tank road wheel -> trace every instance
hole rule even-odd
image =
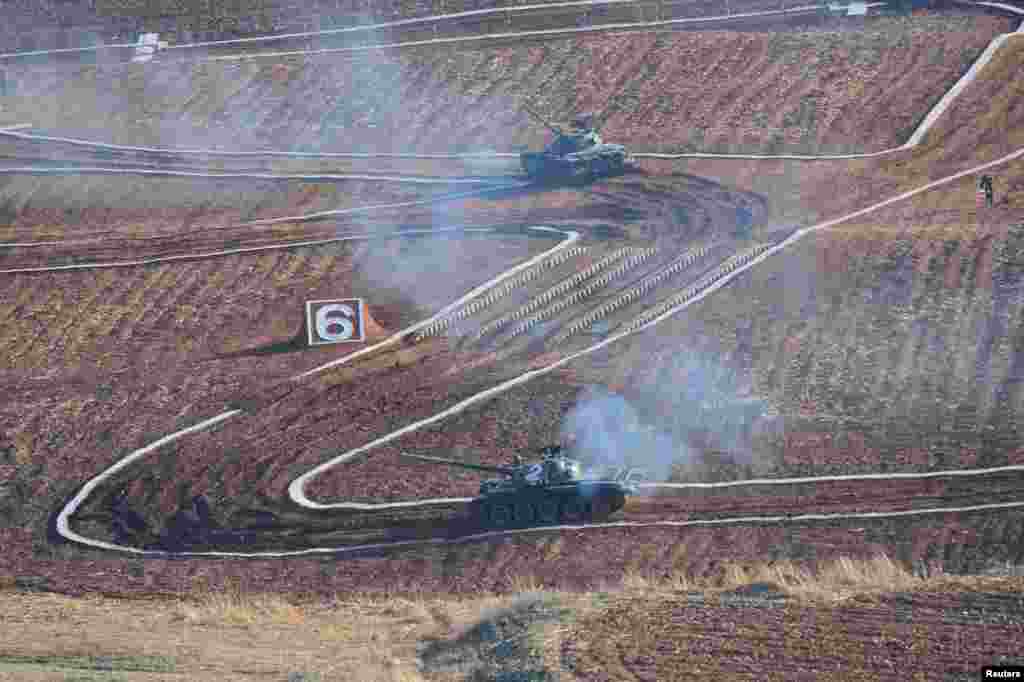
[[[537,519],[540,524],[553,524],[558,523],[560,517],[559,510],[559,505],[557,500],[553,498],[545,498],[538,503],[537,508]]]
[[[561,521],[567,523],[578,522],[582,522],[586,515],[586,505],[582,499],[575,497],[567,498],[562,506]]]
[[[606,520],[611,514],[611,509],[612,509],[610,501],[599,497],[596,497],[591,503],[589,516],[591,520],[596,521]]]
[[[596,158],[591,163],[590,174],[592,178],[608,177],[612,171],[612,167],[609,161],[604,158]]]
[[[485,507],[486,513],[486,519],[490,526],[497,528],[507,527],[511,524],[512,516],[511,510],[509,506],[504,504],[492,504]]]
[[[535,509],[532,504],[525,502],[517,502],[514,506],[514,514],[516,525],[527,525],[531,523],[535,520]]]

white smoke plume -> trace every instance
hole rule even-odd
[[[562,429],[562,440],[573,442],[576,455],[597,469],[613,467],[646,468],[649,480],[662,481],[694,476],[705,478],[718,476],[706,459],[711,453],[736,467],[749,467],[755,459],[753,445],[756,436],[775,425],[765,418],[770,408],[762,398],[750,395],[738,372],[728,367],[712,348],[691,346],[666,354],[651,354],[643,370],[632,373],[629,391],[620,394],[595,386],[590,387],[566,417]]]

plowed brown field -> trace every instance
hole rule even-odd
[[[1024,562],[1024,515],[1017,509],[894,517],[707,524],[735,516],[857,513],[1018,501],[1019,473],[972,479],[804,484],[800,487],[671,492],[630,501],[621,519],[638,525],[504,535],[450,544],[279,559],[129,558],[61,543],[52,535],[54,516],[81,484],[137,447],[235,406],[243,412],[209,432],[190,435],[134,464],[89,499],[71,525],[89,537],[112,538],[108,500],[115,485],[128,484],[130,502],[156,529],[195,492],[208,495],[217,521],[234,529],[253,510],[272,511],[286,528],[256,537],[255,548],[301,548],[457,533],[453,507],[382,517],[297,511],[283,496],[289,482],[318,463],[461,401],[563,350],[542,346],[501,364],[480,350],[457,352],[445,338],[399,349],[298,382],[281,381],[339,355],[337,348],[291,352],[305,299],[362,295],[386,333],[395,331],[552,243],[505,236],[465,241],[456,260],[403,275],[401,247],[339,246],[113,270],[6,276],[0,282],[0,386],[0,573],[65,592],[175,593],[202,579],[216,590],[237,578],[247,590],[292,592],[509,590],[526,576],[550,586],[593,590],[627,573],[713,575],[724,561],[816,561],[884,552],[921,571],[979,572]],[[975,207],[972,178],[830,232],[809,237],[670,321],[432,427],[390,443],[316,479],[307,491],[316,500],[376,502],[472,494],[479,477],[397,461],[401,449],[494,463],[553,441],[586,384],[616,385],[628,400],[650,407],[641,416],[681,439],[691,458],[670,471],[674,480],[951,469],[1024,462],[1017,428],[1024,405],[1021,386],[1022,236],[1016,217],[1019,163],[997,173],[998,204],[989,212]],[[114,141],[261,148],[286,140],[316,148],[445,151],[539,143],[543,133],[514,109],[524,99],[554,117],[585,107],[605,118],[605,136],[641,149],[811,152],[874,149],[897,145],[1006,21],[992,17],[870,18],[863,33],[660,33],[561,39],[519,47],[419,49],[396,55],[274,66],[101,67],[19,88],[11,111],[68,133],[87,118]],[[644,161],[643,172],[577,189],[527,191],[310,226],[216,236],[198,227],[331,207],[427,196],[433,191],[365,184],[291,187],[276,194],[259,184],[234,198],[236,188],[187,182],[13,178],[3,187],[7,238],[117,237],[104,245],[5,252],[2,268],[66,259],[159,255],[199,247],[354,231],[358,226],[553,225],[666,249],[732,234],[738,205],[754,212],[755,238],[767,240],[967,167],[1021,144],[1013,78],[1023,53],[1016,38],[915,152],[855,162]],[[868,642],[897,609],[747,612],[733,628],[726,607],[694,609],[677,601],[607,611],[588,628],[602,634],[636,623],[636,645],[577,634],[563,649],[580,679],[656,679],[720,669],[738,675],[763,671],[768,651],[787,646],[781,676],[812,675],[844,664],[867,680],[892,670],[890,650],[912,642],[914,659],[959,672],[1009,648],[1020,631],[1004,625],[958,649],[941,639],[965,633],[944,621],[945,597],[920,596],[925,645],[903,628],[862,655],[827,638]],[[688,418],[702,405],[683,389],[708,379],[681,360],[697,357],[727,369],[737,394],[758,396],[769,410],[735,446],[722,445]],[[82,223],[63,228],[64,190]],[[132,226],[160,194],[160,217]],[[669,638],[693,641],[692,649],[666,649]],[[781,629],[781,635],[757,638],[754,626]],[[70,96],[81,104],[77,113],[56,105]],[[390,264],[397,285],[379,285]]]
[[[871,17],[860,31],[761,34],[720,31],[705,33],[648,32],[548,40],[532,46],[493,47],[447,46],[318,58],[283,58],[278,65],[256,62],[169,65],[152,73],[133,65],[83,67],[77,74],[27,75],[13,86],[8,112],[13,120],[31,120],[37,128],[120,143],[194,148],[350,151],[454,152],[485,148],[509,151],[520,145],[537,145],[548,133],[519,109],[524,101],[562,123],[572,111],[594,111],[604,124],[604,136],[640,151],[715,151],[832,153],[883,149],[898,145],[996,34],[1011,30],[1012,22],[999,16],[940,16],[907,18]],[[73,110],[58,105],[70,97],[77,103]],[[19,81],[16,68],[8,78]]]

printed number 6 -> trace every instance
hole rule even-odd
[[[347,304],[329,304],[318,309],[316,315],[316,330],[319,337],[327,341],[338,341],[350,338],[355,330],[355,326],[350,318],[354,318],[356,312]],[[343,331],[337,332],[330,330],[340,325]]]

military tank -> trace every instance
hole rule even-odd
[[[551,446],[542,451],[544,458],[540,461],[524,464],[519,456],[513,466],[504,467],[465,463],[453,460],[406,453],[402,453],[403,457],[478,471],[500,474],[506,478],[481,481],[478,495],[471,503],[471,512],[485,527],[502,528],[565,523],[578,523],[603,520],[624,507],[626,497],[637,492],[636,484],[624,478],[609,480],[583,478],[581,462],[562,455],[560,446]]]
[[[555,133],[555,140],[542,152],[523,152],[520,156],[521,165],[525,173],[534,181],[586,181],[621,174],[634,160],[623,145],[604,142],[594,127],[592,115],[579,115],[574,122],[572,131],[566,132],[549,122],[525,105],[523,110]]]

